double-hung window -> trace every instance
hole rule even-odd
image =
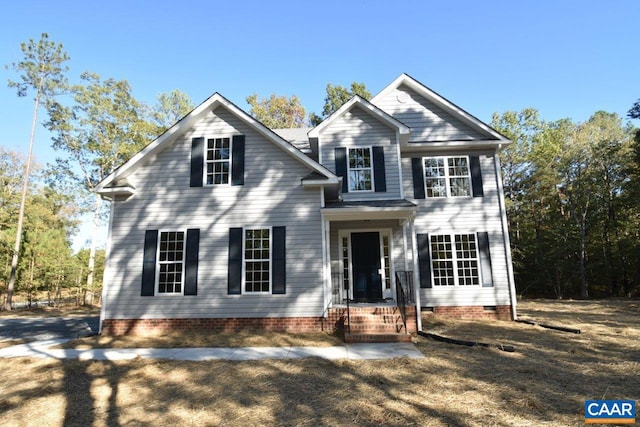
[[[244,229],[244,243],[245,293],[266,293],[270,292],[271,275],[271,228],[264,228],[260,229]]]
[[[478,247],[475,234],[456,234],[454,235],[434,235],[430,236],[432,266],[433,274],[434,286],[455,286],[480,285],[480,277],[478,251]]]
[[[424,173],[427,198],[462,197],[467,197],[472,195],[471,190],[471,177],[468,156],[452,156],[450,157],[427,157],[423,158]]]
[[[229,180],[231,161],[231,140],[227,137],[220,138],[213,138],[207,139],[206,148],[206,185],[228,184]]]
[[[164,231],[159,233],[158,258],[158,275],[157,290],[158,294],[182,294],[183,286],[183,279],[185,252],[185,233],[182,231]]]
[[[371,147],[367,147],[365,148],[350,148],[348,151],[348,176],[349,186],[348,191],[373,191],[373,167]]]

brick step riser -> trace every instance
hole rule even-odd
[[[349,320],[352,324],[355,323],[383,323],[387,324],[394,323],[402,323],[402,317],[397,315],[353,315],[348,318],[344,320],[346,324]]]
[[[380,333],[388,333],[392,334],[397,333],[404,333],[404,325],[351,325],[351,327],[347,326],[344,327],[348,332],[349,330],[353,333],[371,334]]]
[[[344,340],[348,343],[370,343],[393,342],[411,342],[411,335],[407,334],[345,334]]]
[[[372,307],[370,308],[350,308],[349,312],[350,312],[351,316],[356,315],[366,315],[370,314],[377,315],[388,315],[399,314],[398,307]],[[346,309],[344,314],[346,317]]]

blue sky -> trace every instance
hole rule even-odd
[[[69,77],[74,81],[85,70],[130,82],[136,98],[152,104],[158,94],[179,88],[199,104],[216,90],[246,110],[245,97],[251,94],[298,95],[308,112],[321,112],[327,83],[348,85],[353,81],[363,82],[375,94],[401,73],[407,73],[482,120],[489,122],[493,113],[535,106],[547,121],[567,117],[582,122],[599,109],[623,115],[640,96],[640,39],[636,33],[640,15],[640,3],[636,0],[588,1],[413,1],[335,0],[313,2],[295,1],[204,1],[186,0],[178,2],[141,0],[79,1],[22,0],[4,3],[0,17],[0,64],[4,65],[21,60],[20,43],[47,31],[51,39],[64,45],[71,58]],[[4,82],[16,75],[5,68],[0,69],[0,147],[26,152],[31,118],[31,98],[19,98]],[[55,156],[50,149],[50,136],[40,128],[36,138],[37,161],[46,162]]]

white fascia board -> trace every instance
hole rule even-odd
[[[332,179],[311,179],[307,180],[303,179],[302,184],[304,188],[311,188],[319,186],[332,185],[336,185],[340,184],[340,180],[336,178],[335,179],[331,178]]]
[[[148,158],[162,150],[178,136],[183,129],[187,128],[194,123],[218,100],[223,97],[219,94],[215,93],[206,100],[149,144],[110,174],[96,186],[96,192],[100,192],[112,183],[127,177],[137,169]]]
[[[197,107],[191,112],[118,168],[96,186],[96,191],[100,192],[111,184],[130,175],[148,158],[161,151],[181,134],[183,130],[187,129],[209,111],[212,111],[221,106],[252,127],[266,138],[270,140],[311,169],[331,179],[336,177],[333,173],[306,155],[286,141],[218,93],[214,94]]]
[[[259,133],[277,145],[284,150],[288,152],[299,161],[311,169],[330,179],[337,178],[333,173],[323,166],[318,163],[288,142],[257,120],[223,97],[221,97],[221,105],[223,105],[232,113],[252,127]]]
[[[510,142],[506,137],[480,120],[429,88],[405,73],[404,73],[371,99],[371,103],[374,104],[392,91],[396,89],[401,85],[405,85],[412,89],[422,96],[458,118],[469,125],[478,129],[504,143]]]
[[[427,150],[430,151],[445,151],[466,149],[467,150],[476,150],[489,149],[493,151],[499,151],[501,150],[511,143],[511,141],[481,140],[464,140],[460,141],[449,141],[427,142],[408,142],[402,145],[402,152],[419,152]]]
[[[323,131],[333,122],[343,116],[355,106],[359,106],[361,109],[388,126],[398,131],[400,135],[407,135],[407,139],[411,129],[367,100],[355,94],[353,97],[321,123],[307,133],[310,138],[318,138]]]
[[[396,219],[408,219],[414,217],[417,209],[417,207],[413,208],[408,208],[388,207],[384,208],[378,207],[355,207],[351,208],[323,208],[321,211],[323,217],[330,220],[373,220]]]
[[[135,188],[131,186],[121,186],[117,187],[110,187],[99,189],[96,188],[95,192],[103,196],[118,196],[124,195],[129,196],[135,194]]]

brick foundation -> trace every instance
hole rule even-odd
[[[342,329],[346,315],[346,308],[329,309],[327,317],[292,317],[270,318],[205,318],[165,319],[103,319],[102,324],[102,335],[133,335],[146,336],[159,335],[173,331],[199,331],[206,330],[214,332],[230,332],[252,330],[299,333],[308,332],[331,332]],[[415,312],[415,307],[407,307],[407,328],[410,333],[416,331]],[[350,313],[354,313],[356,309],[352,308]]]
[[[422,315],[434,315],[464,319],[484,319],[507,320],[513,320],[510,304],[488,308],[481,306],[447,306],[423,307],[422,311]]]

